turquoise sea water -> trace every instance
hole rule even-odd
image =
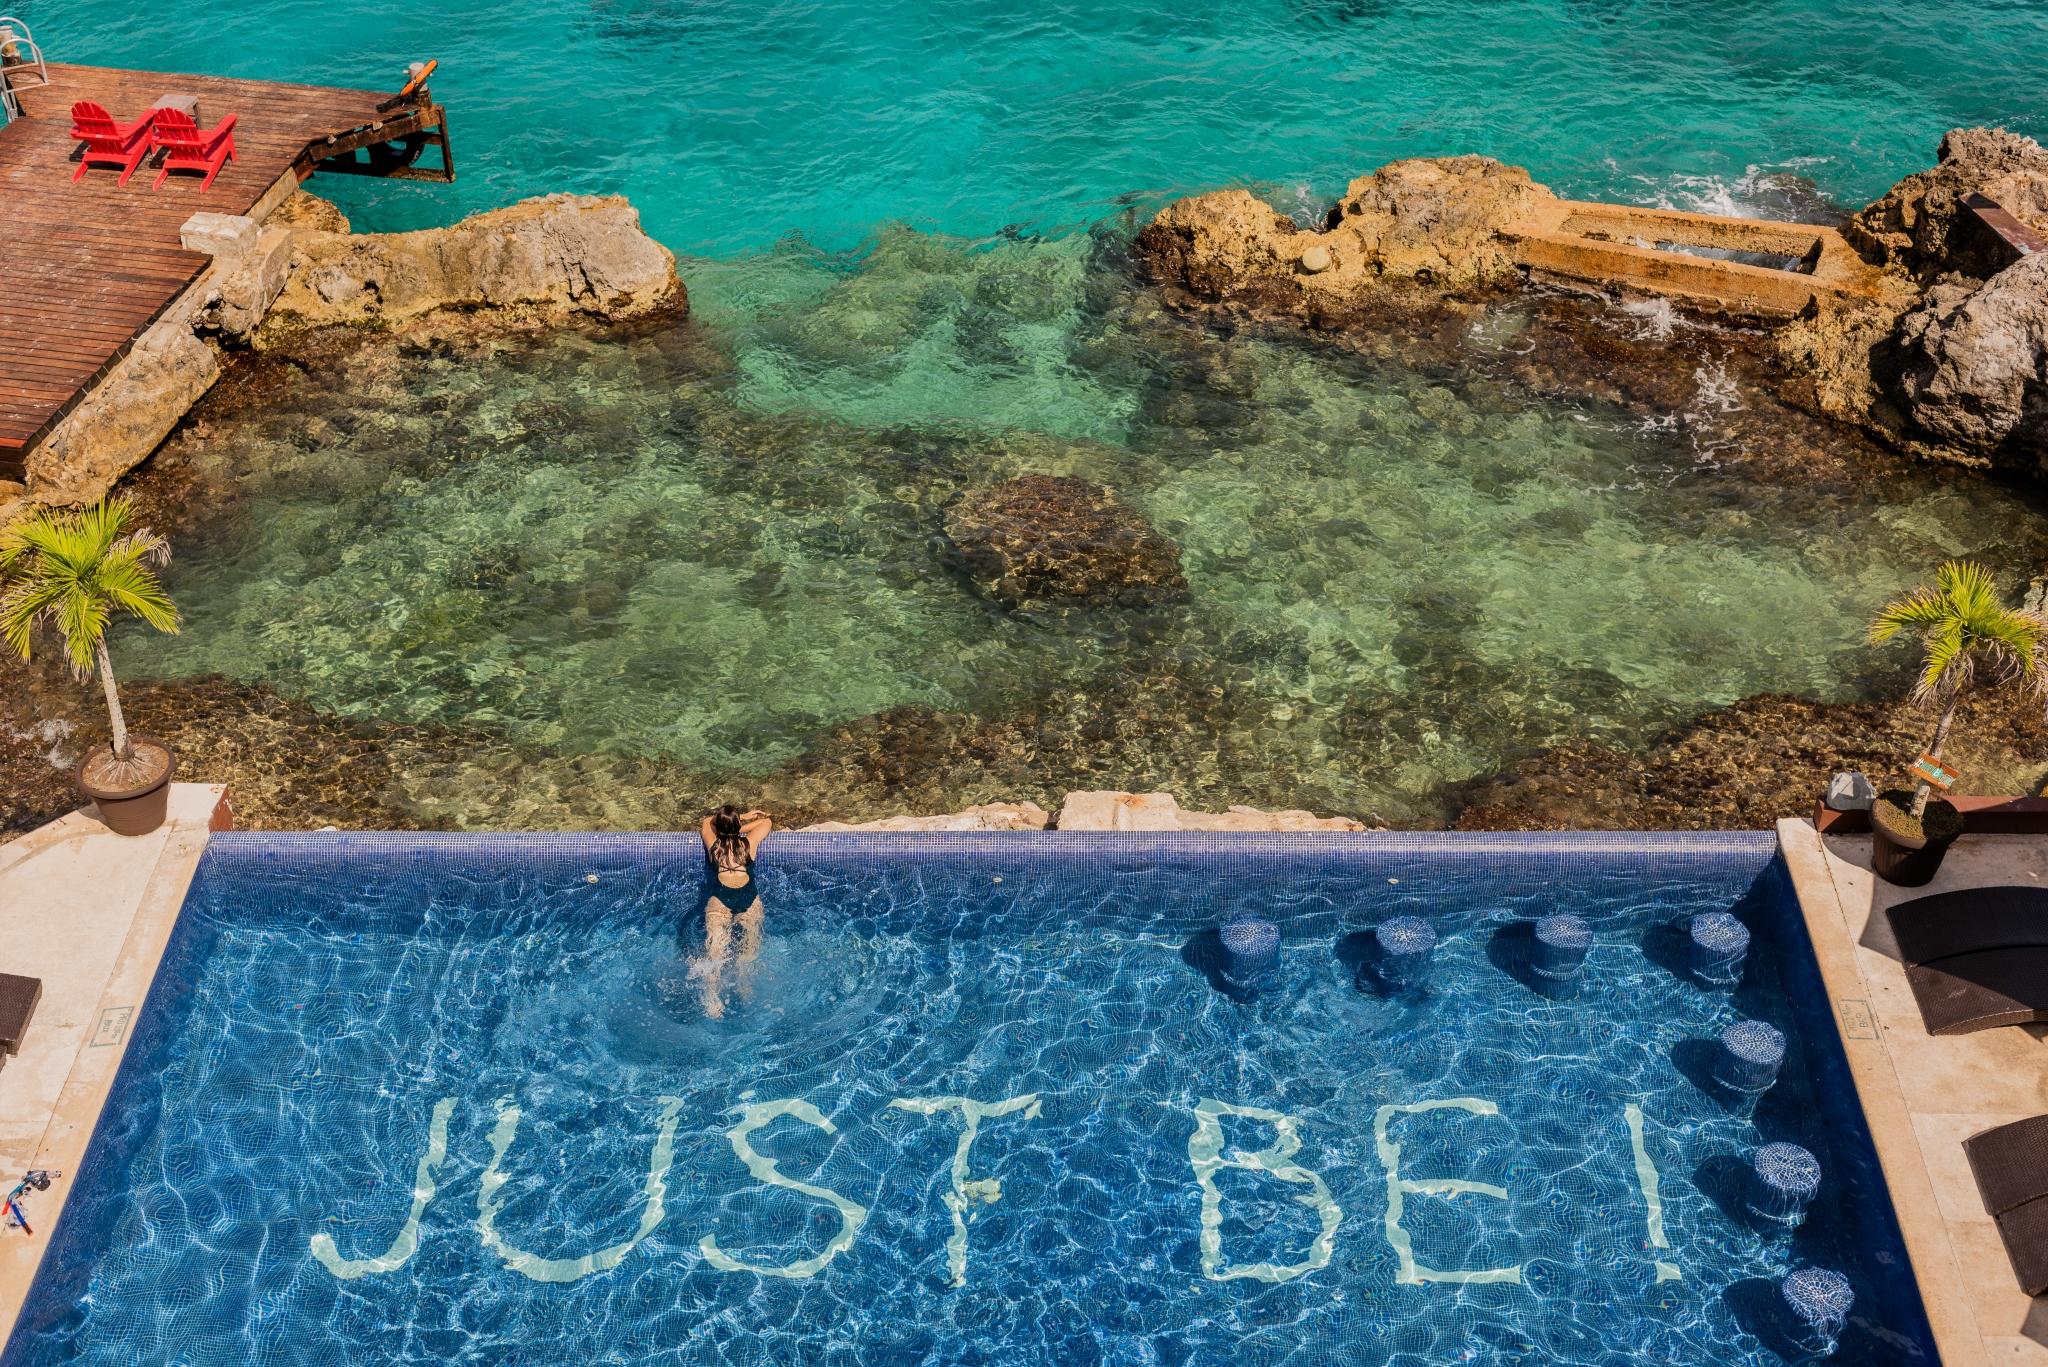
[[[682,260],[694,323],[664,338],[556,340],[397,364],[367,360],[281,388],[263,416],[208,423],[183,447],[245,496],[183,547],[171,581],[189,615],[185,636],[126,645],[139,670],[255,678],[344,716],[481,727],[556,773],[508,800],[494,769],[407,776],[404,801],[462,825],[666,825],[677,797],[778,779],[780,793],[849,815],[1094,786],[1166,786],[1195,801],[1311,804],[1432,822],[1446,788],[1536,747],[1581,739],[1631,744],[1665,724],[1764,690],[1853,698],[1881,681],[1857,629],[1873,606],[1953,553],[1982,555],[2013,583],[2048,558],[2040,503],[1970,478],[1917,472],[1840,484],[1745,464],[1721,426],[1745,401],[1707,349],[1685,410],[1648,414],[1518,387],[1503,359],[1533,345],[1527,307],[1510,303],[1472,328],[1457,364],[1364,360],[1284,336],[1224,336],[1162,318],[1126,260],[1129,234],[1170,196],[1241,183],[1306,216],[1353,177],[1396,155],[1486,151],[1571,194],[1783,216],[1860,202],[1929,160],[1944,128],[1982,121],[2048,132],[2048,20],[2039,6],[1317,0],[1016,6],[907,0],[768,5],[642,0],[452,6],[414,12],[279,0],[179,11],[86,1],[27,12],[56,58],[389,86],[410,57],[439,57],[461,178],[452,188],[317,180],[365,229],[417,227],[548,190],[624,191]],[[977,597],[934,554],[945,506],[967,488],[1038,469],[1106,482],[1181,545],[1193,598],[1161,617],[1012,618]],[[1615,313],[1614,327],[1653,330],[1669,320]]]
[[[1324,196],[1393,156],[1478,151],[1522,164],[1564,192],[1631,199],[1719,195],[1752,168],[1797,164],[1829,194],[1860,203],[1927,161],[1946,127],[1991,121],[2036,134],[2048,128],[2039,72],[2048,67],[2048,20],[2035,0],[1882,4],[1795,0],[1071,0],[1061,3],[913,0],[545,0],[407,7],[313,0],[250,0],[221,6],[134,6],[118,0],[29,0],[24,13],[58,59],[375,87],[392,84],[410,59],[440,58],[434,89],[451,108],[462,180],[454,190],[349,185],[340,197],[372,227],[416,226],[547,190],[623,191],[642,207],[650,230],[678,251],[724,257],[767,247],[792,234],[829,251],[855,246],[886,222],[963,235],[1068,228],[1102,218],[1120,204],[1242,182]]]

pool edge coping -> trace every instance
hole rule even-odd
[[[1964,1259],[1957,1248],[1951,1219],[1943,1213],[1933,1174],[1884,1025],[1871,1009],[1875,991],[1860,961],[1849,908],[1834,870],[1835,859],[1809,817],[1783,818],[1777,824],[1780,855],[1788,871],[1828,997],[1828,1012],[1847,1062],[1867,1130],[1878,1157],[1893,1212],[1943,1367],[1991,1367],[1994,1359],[1989,1335],[1965,1289]],[[2000,1268],[2001,1275],[2011,1281],[2010,1268]],[[2003,1361],[2021,1360],[2005,1353]]]
[[[56,1171],[49,1190],[28,1197],[35,1233],[23,1239],[0,1227],[0,1354],[9,1346],[46,1254],[62,1222],[75,1175],[99,1127],[104,1109],[134,1036],[133,1023],[141,1015],[200,862],[214,832],[231,825],[232,815],[225,784],[174,783],[166,825],[145,837],[116,836],[83,808],[0,846],[0,879],[20,875],[37,859],[68,847],[106,863],[131,857],[138,839],[159,842],[86,1020],[95,1024],[52,1021],[42,1008],[29,1036],[75,1031],[80,1035],[54,1100],[23,1119],[30,1130],[39,1116],[44,1121],[26,1167]],[[96,1047],[92,1040],[109,1013],[125,1009],[119,1041]],[[3,1173],[10,1183],[19,1173]]]

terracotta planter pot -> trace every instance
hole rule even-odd
[[[1873,870],[1881,879],[1898,886],[1918,887],[1929,883],[1939,870],[1947,850],[1957,837],[1935,840],[1923,837],[1915,838],[1889,832],[1881,821],[1873,820]]]
[[[152,738],[131,734],[131,749],[141,758],[151,752],[161,756],[161,773],[151,781],[130,788],[103,788],[87,780],[86,770],[95,762],[111,754],[111,746],[98,746],[81,759],[74,774],[80,793],[95,804],[104,823],[117,834],[135,836],[148,834],[159,828],[166,818],[170,786],[176,760],[169,747]]]

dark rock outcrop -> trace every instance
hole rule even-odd
[[[1807,814],[1834,772],[1857,769],[1883,782],[1899,775],[1903,764],[1925,744],[1933,722],[1925,713],[1897,703],[1826,703],[1779,695],[1762,695],[1722,708],[1676,728],[1641,750],[1578,744],[1544,751],[1468,788],[1455,829],[1723,829],[1767,827],[1780,817]],[[2040,705],[2009,689],[2001,695],[1968,695],[1959,711],[1951,751],[1971,792],[2034,792],[2048,777],[2039,748]]]
[[[2038,253],[2002,270],[1981,286],[1955,279],[1935,285],[1901,321],[1893,342],[1897,375],[1891,388],[1906,419],[1928,441],[2004,465],[2048,474],[2048,253]]]
[[[1110,604],[1140,607],[1180,598],[1188,591],[1176,547],[1105,488],[1075,477],[1034,474],[963,495],[944,515],[949,558],[987,595],[1011,610],[1062,604]]]
[[[1785,368],[1785,396],[1826,416],[1862,427],[1895,447],[1924,459],[1995,466],[2039,477],[2048,467],[2048,254],[2020,258],[1962,205],[1968,194],[1984,193],[2026,226],[2048,231],[2048,151],[2031,140],[1998,129],[1958,129],[1944,136],[1935,168],[1905,178],[1843,227],[1844,236],[1869,260],[1884,267],[1889,287],[1877,298],[1815,309],[1778,330],[1769,341]]]
[[[1999,129],[1967,128],[1947,132],[1939,146],[1937,166],[1905,178],[1844,225],[1843,235],[1869,262],[1905,272],[1925,284],[1954,271],[1985,279],[2006,264],[1961,204],[1970,193],[1983,193],[2029,227],[2048,233],[2048,150],[2028,138]]]

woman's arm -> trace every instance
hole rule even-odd
[[[745,814],[743,831],[750,847],[758,852],[762,842],[773,830],[773,820],[768,814],[759,810]]]
[[[715,850],[715,839],[712,816],[706,815],[700,823],[700,835],[707,854]]]

